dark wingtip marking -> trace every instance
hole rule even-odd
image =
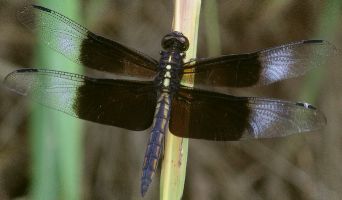
[[[313,43],[323,43],[326,41],[322,40],[306,40],[302,42],[304,43],[302,44]]]
[[[32,7],[46,12],[50,12],[53,11],[47,8],[42,6],[36,5],[33,4]]]
[[[22,68],[24,69],[19,69],[14,72],[38,72],[39,70],[38,69],[30,68]]]
[[[304,107],[308,109],[317,110],[317,108],[310,104],[303,102],[297,102],[296,105]]]

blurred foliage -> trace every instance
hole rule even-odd
[[[65,199],[74,200],[80,199],[81,167],[81,139],[80,130],[81,126],[79,122],[75,119],[62,113],[56,112],[35,103],[33,103],[33,109],[32,118],[30,118],[30,131],[32,158],[32,185],[30,195],[32,199],[41,200]],[[67,70],[71,68],[72,72],[77,72],[77,68],[76,64],[69,62],[60,54],[53,51],[43,43],[47,41],[41,40],[40,32],[37,32],[37,37],[38,45],[36,45],[34,50],[35,54],[35,65],[39,68],[47,67],[51,68],[58,66],[63,70]],[[62,12],[75,20],[81,19],[78,11],[80,6],[78,0],[67,1],[39,0],[37,4],[52,8],[57,11]]]
[[[326,114],[328,121],[327,128],[314,134],[301,135],[278,139],[222,143],[196,140],[190,140],[190,145],[184,199],[309,199],[338,199],[342,194],[342,176],[340,172],[342,168],[341,145],[342,96],[340,90],[342,69],[338,64],[342,62],[340,57],[328,61],[327,65],[322,67],[326,73],[319,73],[317,79],[322,80],[318,86],[309,85],[304,91],[318,91],[314,104]],[[198,57],[216,56],[221,54],[242,53],[304,39],[327,39],[342,49],[341,26],[341,6],[330,1],[312,0],[297,1],[293,0],[275,1],[260,0],[256,1],[244,1],[220,0],[213,9],[217,9],[218,29],[209,27],[213,23],[204,21],[209,17],[215,17],[213,11],[201,12]],[[82,199],[140,199],[140,175],[143,158],[148,138],[147,133],[133,133],[120,129],[86,122],[85,125],[83,173],[82,184]],[[98,5],[95,0],[83,0],[81,7],[88,29],[158,58],[160,47],[160,40],[164,34],[170,31],[172,16],[172,1],[132,0],[101,1]],[[1,146],[0,173],[0,199],[24,196],[31,179],[27,169],[32,166],[29,161],[31,157],[28,153],[26,120],[32,114],[24,109],[27,101],[10,93],[6,89],[1,89],[0,120],[0,142]],[[14,1],[0,0],[0,53],[1,77],[13,66],[33,66],[33,49],[36,44],[31,33],[21,26],[15,18],[15,13],[23,7],[23,1]],[[305,78],[298,78],[277,83],[270,86],[246,91],[232,91],[233,94],[274,97],[296,101],[307,100],[302,90]],[[159,175],[153,181],[151,188],[145,199],[159,199]],[[332,13],[336,14],[326,22],[321,19]],[[328,31],[328,36],[317,34],[321,29]],[[326,28],[328,22],[335,24],[333,29]],[[203,10],[208,5],[208,0],[203,2]],[[213,42],[215,47],[213,51],[208,46]]]

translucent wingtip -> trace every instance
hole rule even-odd
[[[28,85],[33,83],[30,82],[31,80],[21,76],[21,72],[33,72],[37,71],[35,69],[31,69],[25,68],[26,69],[22,69],[16,70],[10,73],[4,78],[3,83],[7,89],[8,89],[19,94],[25,96],[27,95]]]
[[[312,53],[319,55],[324,56],[330,56],[341,55],[342,51],[342,50],[338,48],[332,43],[328,41],[324,40],[307,40],[302,43],[316,44],[321,46],[317,49]]]

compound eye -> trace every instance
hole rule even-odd
[[[182,51],[184,51],[188,50],[189,46],[189,40],[184,36],[180,38],[180,42],[182,45]]]
[[[185,51],[187,50],[189,46],[189,42],[187,38],[181,33],[176,31],[174,31],[164,36],[161,43],[163,48],[167,50],[172,49],[170,48],[178,47],[181,51]]]

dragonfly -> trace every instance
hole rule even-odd
[[[279,81],[304,75],[308,71],[323,64],[320,61],[337,52],[336,47],[325,40],[305,40],[243,54],[225,55],[213,58],[196,58],[184,63],[189,43],[187,37],[180,32],[172,31],[163,37],[161,43],[162,49],[159,60],[157,60],[129,47],[95,34],[68,18],[57,12],[38,5],[30,5],[19,13],[19,20],[31,30],[40,30],[40,35],[47,45],[71,60],[89,69],[118,76],[119,78],[93,77],[53,70],[33,68],[25,68],[14,71],[7,75],[4,81],[5,86],[20,95],[29,96],[38,103],[81,119],[134,131],[150,130],[150,137],[144,158],[141,180],[141,193],[143,197],[148,189],[156,172],[159,160],[163,152],[165,135],[168,129],[178,137],[219,141],[233,141],[246,139],[271,138],[318,130],[325,126],[326,119],[323,113],[308,103],[258,97],[243,97],[230,95],[225,92],[215,92],[212,88],[244,88],[268,85]],[[188,87],[181,79],[190,75],[194,76],[193,87]]]

